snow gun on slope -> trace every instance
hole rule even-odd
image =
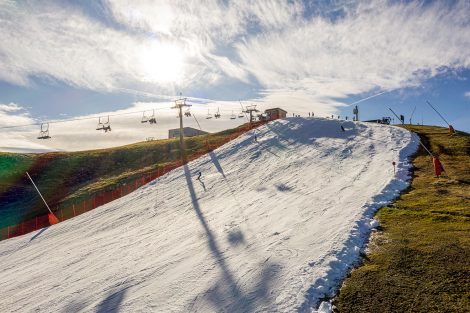
[[[419,141],[420,144],[430,156],[431,156],[434,170],[436,177],[440,177],[443,171],[444,172],[445,172],[444,168],[441,162],[437,156],[433,155],[427,147],[422,143],[421,139],[420,138]],[[401,121],[402,125],[404,125],[404,121],[400,119],[396,113],[390,108],[388,109]]]
[[[53,225],[59,223],[59,219],[55,216],[49,207],[47,203],[43,197],[41,193],[32,179],[28,172],[26,172],[27,176],[33,185],[40,196],[49,212],[48,216],[49,224]]]
[[[452,125],[448,123],[446,119],[440,114],[434,106],[433,107],[429,101],[426,101],[429,106],[439,115],[448,126],[450,134],[451,135],[457,134],[456,133],[456,132]]]

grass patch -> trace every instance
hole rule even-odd
[[[344,283],[334,303],[337,312],[470,312],[470,135],[460,131],[456,136],[450,137],[446,128],[425,126],[404,126],[410,130],[416,132],[433,152],[439,155],[450,178],[434,178],[430,157],[421,148],[415,156],[413,178],[410,188],[404,193],[390,206],[379,210],[376,217],[380,220],[382,231],[371,238],[370,249],[361,266],[352,271]]]

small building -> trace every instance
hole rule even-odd
[[[190,127],[184,127],[183,130],[183,136],[186,137],[191,137],[207,134],[209,133],[207,132]],[[180,135],[180,129],[178,128],[174,129],[170,129],[169,132],[168,138],[178,138]]]
[[[287,116],[287,111],[284,110],[280,108],[274,108],[270,109],[266,109],[265,112],[265,119],[268,120],[273,120],[277,119],[284,118]]]

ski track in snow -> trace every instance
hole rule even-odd
[[[159,178],[129,195],[75,218],[37,232],[0,242],[0,309],[4,312],[313,312],[324,298],[333,296],[350,267],[356,262],[372,227],[377,223],[372,219],[375,210],[391,201],[408,185],[410,165],[407,158],[417,150],[417,136],[397,127],[322,119],[289,118],[272,122],[248,133],[212,152]],[[397,161],[397,174],[393,175],[392,160]],[[198,170],[202,172],[202,181],[196,180]],[[258,143],[253,140],[253,133],[257,132]],[[340,132],[340,124],[346,128],[346,132]]]

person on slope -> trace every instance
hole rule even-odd
[[[201,178],[202,173],[203,172],[199,171],[198,176],[196,179],[196,180],[200,180]]]

